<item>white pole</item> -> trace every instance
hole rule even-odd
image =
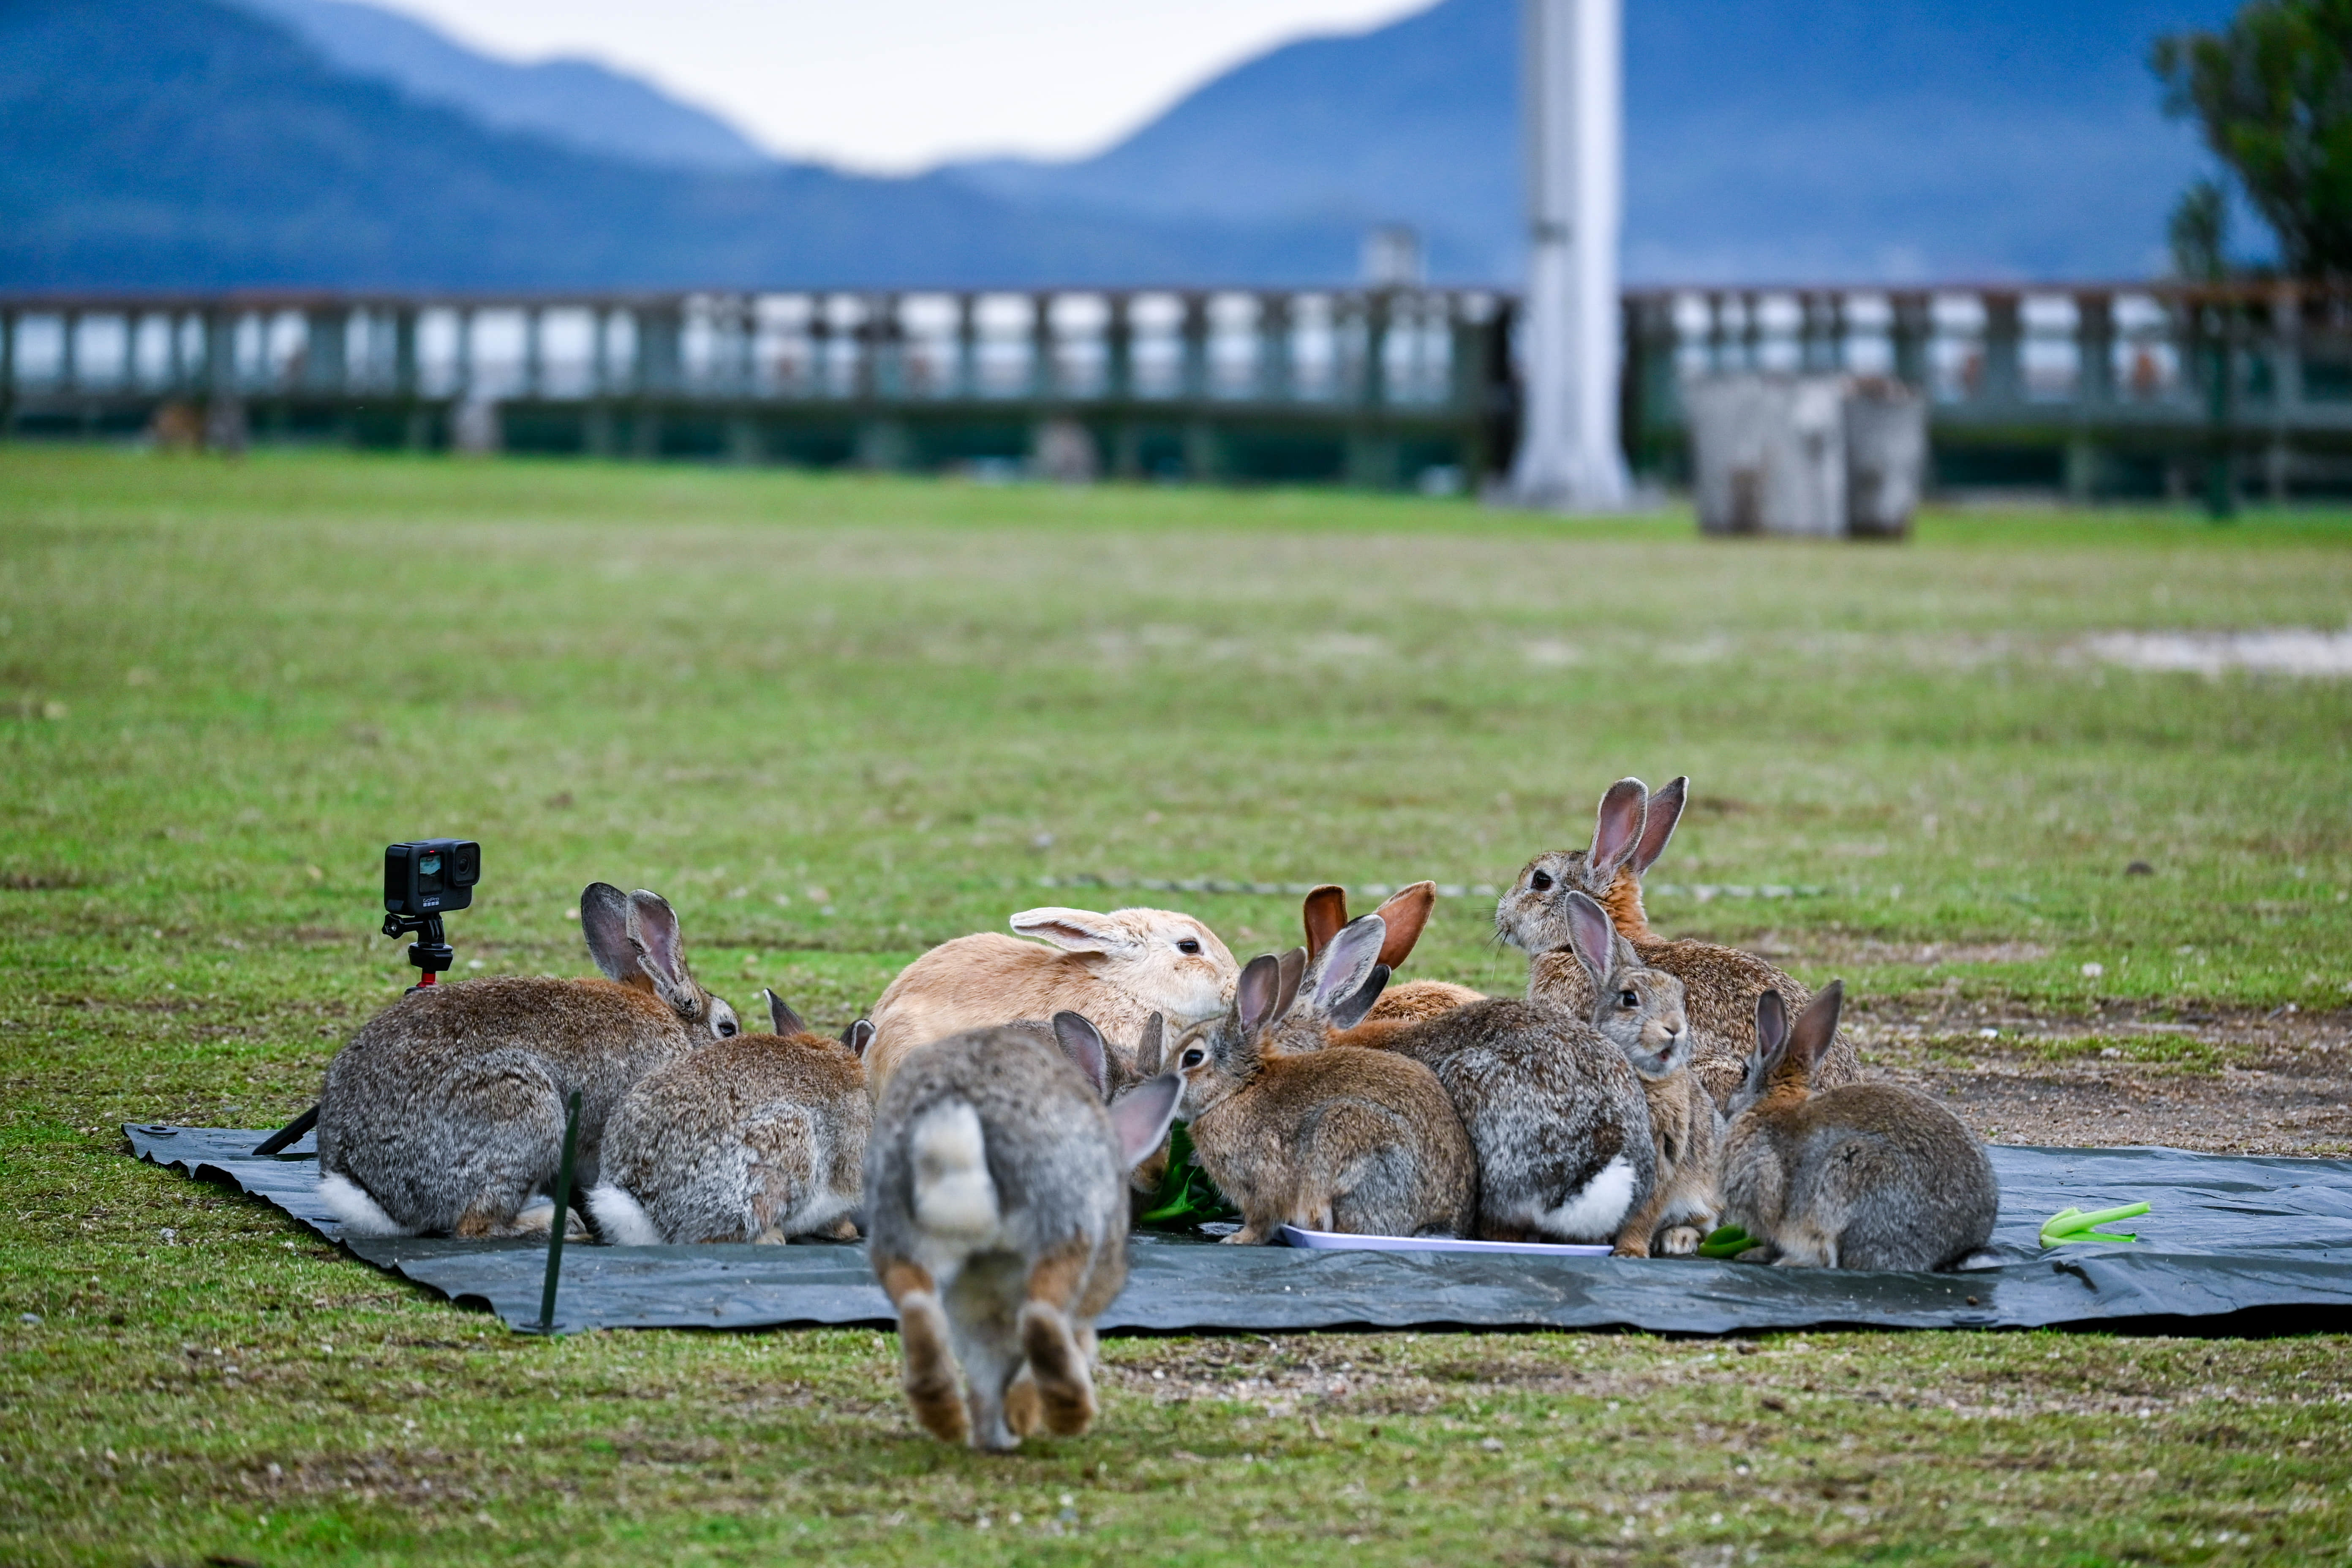
[[[1623,506],[1630,486],[1619,443],[1618,387],[1621,342],[1618,262],[1622,180],[1622,53],[1621,0],[1524,0],[1524,89],[1531,246],[1522,334],[1525,399],[1511,491],[1522,504],[1557,509],[1606,510]]]

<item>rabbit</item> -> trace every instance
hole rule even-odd
[[[619,1245],[778,1242],[803,1234],[855,1239],[865,1150],[873,1117],[859,1055],[874,1033],[869,1020],[858,1019],[836,1041],[814,1033],[773,991],[765,992],[774,1032],[714,1043],[648,1075],[625,1095],[604,1126],[601,1182],[588,1192],[587,1202],[602,1238]]]
[[[1497,902],[1496,929],[1503,940],[1532,955],[1528,994],[1554,1000],[1581,1016],[1590,1012],[1593,994],[1583,965],[1573,954],[1567,914],[1567,893],[1580,890],[1601,904],[1645,964],[1675,974],[1684,982],[1685,1008],[1693,1037],[1692,1068],[1720,1108],[1726,1108],[1746,1073],[1755,996],[1769,987],[1795,1010],[1811,998],[1811,991],[1774,965],[1739,950],[1698,941],[1661,939],[1648,925],[1641,894],[1641,878],[1664,851],[1686,800],[1688,778],[1680,777],[1652,796],[1638,779],[1621,779],[1603,795],[1590,849],[1548,852],[1530,861]],[[1841,1037],[1822,1067],[1824,1087],[1858,1080],[1860,1066],[1852,1042]]]
[[[871,1266],[899,1316],[904,1389],[919,1424],[940,1439],[1003,1452],[1040,1426],[1063,1436],[1083,1432],[1095,1415],[1093,1322],[1126,1281],[1129,1217],[1126,1169],[1164,1139],[1181,1091],[1175,1074],[1160,1075],[1106,1108],[1094,1084],[1033,1026],[994,1026],[958,1033],[906,1059],[881,1096],[865,1160],[865,1192]]]
[[[1652,1204],[1658,1165],[1643,1085],[1611,1034],[1549,1002],[1490,997],[1419,1022],[1370,1016],[1356,1026],[1326,1031],[1325,1047],[1370,1046],[1410,1058],[1434,1071],[1470,1137],[1478,1163],[1477,1236],[1484,1239],[1563,1242],[1616,1242],[1630,1220]],[[1621,1021],[1612,991],[1609,1026],[1637,1044],[1645,1030],[1681,1038],[1680,987],[1671,977],[1635,969],[1623,981],[1640,989],[1641,1005]],[[1594,923],[1605,932],[1607,919],[1592,905]]]
[[[1425,926],[1436,898],[1435,883],[1423,880],[1399,890],[1373,911],[1382,918],[1388,933],[1379,962],[1392,972],[1402,966]],[[1436,980],[1419,980],[1388,987],[1369,1016],[1375,1020],[1419,1021],[1483,999],[1483,994],[1465,986]],[[1303,912],[1307,954],[1311,961],[1349,921],[1344,888],[1325,884],[1313,889],[1306,897]]]
[[[1724,1219],[1759,1239],[1761,1251],[1780,1266],[1910,1270],[1948,1269],[1969,1258],[1990,1240],[1999,1208],[1999,1190],[1990,1159],[1974,1135],[1949,1110],[1912,1089],[1884,1082],[1853,1083],[1821,1091],[1811,1077],[1833,1039],[1843,993],[1835,980],[1818,993],[1790,1026],[1778,993],[1767,990],[1757,998],[1755,1058],[1734,1104],[1722,1151]]]
[[[1055,1014],[1046,1027],[1058,1048],[1081,1068],[1107,1104],[1115,1104],[1162,1072],[1165,1028],[1161,1014],[1150,1014],[1134,1049],[1125,1053],[1111,1047],[1090,1020],[1076,1013],[1066,1010]],[[1158,1192],[1165,1179],[1170,1152],[1164,1143],[1132,1164],[1129,1180],[1136,1192],[1147,1195]]]
[[[580,980],[505,975],[415,989],[375,1016],[331,1060],[325,1076],[317,1127],[322,1198],[352,1235],[507,1236],[538,1227],[524,1206],[556,1179],[571,1091],[582,1091],[575,1180],[583,1193],[597,1184],[605,1121],[640,1079],[740,1031],[735,1012],[690,976],[673,910],[658,895],[593,883],[582,894],[579,912],[588,948],[606,978]]]
[[[1670,973],[1646,966],[1601,904],[1576,890],[1568,897],[1574,952],[1585,968],[1596,1002],[1589,1022],[1618,1048],[1641,1082],[1655,1157],[1655,1174],[1648,1196],[1629,1214],[1615,1239],[1615,1256],[1648,1257],[1654,1247],[1669,1255],[1692,1255],[1715,1226],[1721,1207],[1717,1168],[1722,1133],[1721,1111],[1690,1068],[1692,1038],[1683,1010],[1684,985]]]
[[[1012,930],[1053,946],[988,931],[958,938],[930,949],[895,977],[872,1010],[877,1039],[866,1058],[869,1091],[877,1099],[908,1053],[934,1039],[971,1028],[1046,1018],[1064,1009],[1083,1014],[1120,1043],[1137,1038],[1149,1014],[1158,1012],[1179,1032],[1221,1016],[1232,997],[1237,967],[1223,942],[1205,925],[1187,914],[1135,908],[1106,913],[1045,907],[1013,915]]]
[[[1244,1225],[1226,1243],[1269,1244],[1282,1225],[1370,1236],[1466,1235],[1475,1218],[1478,1172],[1471,1142],[1441,1083],[1426,1066],[1391,1053],[1322,1042],[1326,1033],[1361,1022],[1387,980],[1377,960],[1386,931],[1378,916],[1367,916],[1345,927],[1310,966],[1303,949],[1255,958],[1243,971],[1226,1016],[1179,1042],[1175,1065],[1184,1082],[1181,1110],[1206,1174],[1242,1213]]]

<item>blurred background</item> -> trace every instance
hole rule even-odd
[[[997,474],[1337,482],[1467,492],[1503,487],[1528,426],[1530,26],[1523,0],[1330,0],[813,4],[487,0],[16,0],[0,14],[0,434],[572,452]],[[2342,258],[2325,232],[2331,195],[2326,59],[2342,66],[2342,23],[2305,0],[1634,0],[1622,17],[1622,330],[1609,350],[1616,441],[1639,485],[1695,486],[1714,524],[1737,532],[1837,502],[1756,494],[1758,458],[1694,452],[1694,380],[1728,375],[1877,377],[1923,403],[1916,483],[1934,491],[2274,499],[2352,487],[2352,353],[2324,289]]]

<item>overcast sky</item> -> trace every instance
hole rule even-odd
[[[913,170],[948,156],[1012,152],[1058,157],[1090,153],[1116,139],[1221,68],[1302,33],[1362,30],[1426,6],[1430,0],[375,0],[433,22],[470,45],[515,59],[583,54],[651,79],[677,95],[719,111],[773,151],[875,171]]]

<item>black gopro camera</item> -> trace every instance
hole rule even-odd
[[[480,847],[477,842],[454,839],[436,839],[390,845],[385,851],[384,907],[387,912],[415,919],[467,909],[480,874]]]

